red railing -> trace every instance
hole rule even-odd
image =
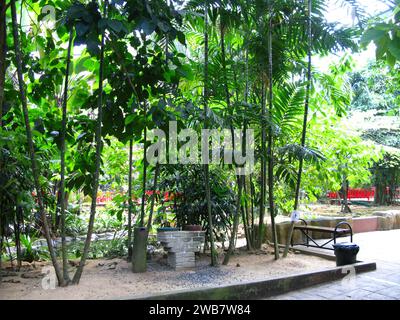
[[[373,187],[369,189],[353,188],[355,189],[349,188],[347,197],[349,200],[352,199],[363,199],[372,200],[374,199],[375,191],[375,187]],[[331,191],[327,193],[327,197],[331,199],[338,199],[337,192],[333,192]],[[395,198],[400,198],[400,189],[397,189]],[[389,193],[389,189],[388,186],[385,193],[387,194]]]
[[[347,197],[349,200],[352,199],[367,199],[368,201],[374,199],[375,189],[376,188],[366,189],[355,189],[349,188]],[[337,192],[333,192],[329,191],[327,195],[329,199],[338,199]]]
[[[104,204],[109,202],[113,200],[113,199],[116,195],[116,193],[109,191],[103,193],[99,192],[96,202],[99,204]],[[164,202],[172,201],[174,198],[181,195],[181,193],[177,192],[171,192],[165,191],[163,197]],[[144,192],[148,197],[152,195],[154,191],[152,190],[148,190]],[[141,202],[141,198],[137,199],[138,198],[132,197],[133,201],[139,203]],[[155,194],[160,195],[161,193],[158,189]]]

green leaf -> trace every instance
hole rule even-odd
[[[86,71],[85,65],[84,65],[87,60],[91,58],[87,56],[85,56],[77,59],[77,60],[74,64],[74,73],[78,74],[79,73],[85,71]]]
[[[108,22],[108,26],[116,32],[119,33],[122,31],[127,31],[125,27],[121,21],[113,19],[109,19]]]
[[[140,21],[138,25],[138,29],[141,30],[139,29],[143,30],[143,33],[147,34],[145,35],[150,35],[154,32],[155,28],[155,24],[150,21],[148,21],[144,19]]]
[[[182,66],[176,69],[176,72],[180,75],[184,77],[189,80],[194,80],[194,75],[190,67],[191,66],[185,65]]]
[[[388,48],[390,52],[393,56],[395,58],[398,60],[400,60],[400,39],[396,37],[396,38],[391,41],[388,46]]]
[[[91,37],[93,38],[88,39],[87,42],[87,51],[93,56],[97,56],[100,52],[99,44],[100,44],[98,39]]]
[[[389,66],[393,68],[396,62],[396,60],[395,56],[394,56],[388,51],[386,54],[386,58],[387,62],[389,65]]]
[[[177,38],[179,42],[183,45],[186,45],[186,42],[184,33],[180,31],[178,31],[177,34]]]
[[[164,78],[167,82],[171,82],[171,78],[175,76],[175,71],[173,70],[169,70],[163,73]]]
[[[386,33],[386,32],[382,30],[372,29],[368,29],[362,36],[360,44],[364,46],[368,45],[371,41],[373,41],[375,42],[381,39]]]
[[[125,119],[125,125],[129,125],[131,123],[136,119],[136,115],[128,115]]]

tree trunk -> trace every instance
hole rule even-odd
[[[28,145],[28,149],[31,161],[32,173],[38,201],[39,211],[43,226],[43,230],[47,243],[53,266],[60,286],[64,285],[63,277],[56,257],[49,231],[48,224],[43,202],[42,191],[39,180],[39,171],[37,167],[36,158],[32,134],[27,103],[27,99],[22,69],[22,56],[18,31],[17,14],[15,0],[10,0],[12,17],[12,24],[14,44],[19,89],[23,112],[25,124]]]
[[[6,4],[6,0],[0,0],[0,129],[2,126],[3,109],[4,97],[4,90],[5,80],[6,66],[5,62],[6,50],[6,9],[7,9]]]
[[[268,100],[269,106],[269,115],[270,123],[268,133],[268,145],[267,149],[268,157],[268,177],[269,209],[271,217],[271,224],[272,234],[274,246],[274,252],[275,260],[279,259],[279,252],[276,233],[275,218],[274,190],[274,172],[273,149],[273,140],[272,123],[273,101],[273,85],[272,70],[273,66],[272,55],[272,7],[269,14],[271,14],[269,22],[268,50],[269,52],[269,96]]]
[[[1,214],[0,217],[0,270],[2,270],[2,260],[3,248],[4,236],[2,230],[2,223]],[[0,272],[0,283],[2,280],[2,272]]]
[[[241,179],[239,179],[238,188],[238,195],[236,205],[236,212],[233,223],[232,232],[230,238],[228,252],[224,255],[223,265],[227,265],[229,262],[230,257],[233,253],[235,248],[235,240],[236,238],[239,221],[240,211],[239,211],[241,207],[241,202],[242,186]]]
[[[344,178],[342,184],[343,195],[343,199],[341,211],[343,213],[350,213],[352,212],[349,206],[348,199],[348,190],[349,184],[347,178]]]
[[[65,178],[65,167],[66,139],[67,113],[68,89],[69,77],[71,57],[71,53],[73,37],[73,29],[71,28],[69,36],[65,77],[64,92],[63,96],[62,113],[61,140],[61,162],[60,185],[60,201],[61,228],[62,250],[63,271],[63,275],[65,284],[69,284],[70,280],[68,272],[67,255],[65,233],[65,211],[66,207]]]
[[[149,217],[147,225],[147,229],[149,230],[149,233],[152,226],[152,220],[154,209],[155,199],[156,195],[155,195],[157,187],[158,179],[160,169],[160,165],[161,164],[157,163],[155,169],[154,177],[153,186],[152,190],[153,192],[151,196],[151,200]]]
[[[72,281],[74,284],[78,284],[80,280],[87,257],[88,256],[96,213],[97,203],[96,201],[99,183],[100,168],[101,160],[102,142],[102,138],[103,96],[104,51],[105,41],[105,32],[103,29],[101,37],[100,62],[99,69],[99,86],[98,109],[96,132],[95,136],[96,142],[95,169],[93,180],[93,187],[92,192],[91,207],[88,230],[85,242],[82,256],[78,267]],[[104,3],[104,13],[103,15],[106,19],[107,13],[108,1],[106,0]]]
[[[210,240],[211,260],[211,266],[215,266],[218,264],[217,259],[214,242],[213,227],[212,215],[211,198],[210,186],[209,175],[209,167],[208,163],[203,165],[205,184],[206,201],[207,205],[209,236]],[[208,0],[206,0],[204,8],[204,60],[205,58],[204,65],[204,126],[207,130],[207,125],[208,119],[207,115],[208,105]]]
[[[249,204],[247,196],[248,192],[247,181],[246,177],[243,177],[243,182],[244,194],[246,195],[245,202],[245,211],[244,211],[246,223],[246,230],[245,234],[246,236],[247,250],[253,250],[254,245],[253,232],[254,224],[253,226],[254,218],[253,203],[252,199],[251,186],[250,189],[250,204]],[[245,54],[245,90],[244,99],[247,106],[248,101],[249,89],[249,79],[248,74],[249,76],[248,63],[248,50],[246,47]],[[244,125],[244,131],[246,136],[247,136],[246,132],[247,128],[247,120],[245,120]],[[249,214],[251,214],[251,232],[250,227]],[[248,180],[250,183],[251,173]],[[246,141],[246,137],[244,137],[243,140]],[[250,209],[249,206],[250,205]]]
[[[224,266],[229,263],[229,259],[235,249],[235,239],[236,239],[241,207],[241,197],[242,189],[240,177],[236,174],[236,180],[238,187],[237,204],[233,223],[233,227],[232,232],[230,238],[228,251],[225,255],[223,262]],[[223,15],[220,18],[220,35],[221,39],[220,43],[224,83],[225,95],[226,100],[227,108],[231,116],[231,121],[233,120],[233,111],[230,100],[230,96],[227,77],[226,64],[225,36],[225,25],[223,19]],[[235,141],[234,128],[231,122],[230,128],[232,141],[232,145],[233,155],[235,154]],[[236,164],[234,167],[237,168]]]
[[[0,131],[3,124],[2,120],[3,114],[4,91],[5,79],[6,67],[5,63],[6,49],[6,8],[7,10],[6,4],[6,0],[0,0]],[[2,221],[3,211],[1,203],[0,205],[0,271],[2,268],[2,254],[4,238],[3,231],[3,219]],[[2,164],[0,160],[0,173],[2,169]],[[2,199],[2,190],[0,190],[0,199]],[[0,283],[2,279],[0,272]]]
[[[307,129],[308,114],[310,94],[312,77],[311,71],[312,63],[312,17],[311,13],[312,9],[312,1],[308,0],[307,5],[308,12],[307,23],[308,47],[308,60],[307,81],[305,103],[303,123],[301,145],[303,147],[305,146]],[[297,176],[297,180],[295,192],[295,199],[294,210],[298,209],[300,187],[303,167],[303,157],[301,156],[299,160],[299,167]],[[293,233],[294,225],[294,220],[291,224],[288,235],[284,252],[283,257],[287,256],[289,250],[290,242]]]
[[[377,205],[387,205],[386,196],[386,177],[385,179],[387,169],[377,167],[376,169],[375,167],[374,179],[375,185],[374,204]]]
[[[256,247],[256,242],[255,215],[254,208],[256,200],[255,199],[255,189],[253,181],[253,174],[250,174],[249,179],[250,194],[250,198],[251,220],[251,241],[253,245],[253,248]]]
[[[249,206],[249,202],[247,198],[248,192],[246,177],[247,176],[242,176],[243,182],[242,181],[243,188],[243,192],[245,196],[245,199],[244,204],[242,208],[242,216],[243,224],[245,229],[245,233],[247,250],[253,250],[252,236],[250,230],[249,212],[250,210]]]
[[[387,201],[388,205],[392,205],[395,204],[396,198],[396,190],[397,184],[396,171],[399,169],[395,168],[389,168],[388,171],[389,171],[388,186],[388,190]]]
[[[259,249],[261,248],[264,232],[264,220],[265,210],[266,188],[266,147],[265,149],[266,143],[266,134],[265,119],[266,115],[265,94],[266,96],[264,78],[262,81],[262,96],[261,101],[262,105],[261,126],[261,182],[260,193],[259,223],[259,227],[257,243],[257,248]]]
[[[21,221],[20,217],[22,214],[22,208],[18,205],[17,205],[15,218],[14,223],[14,229],[15,243],[17,251],[17,271],[20,271],[21,267],[22,258],[21,251],[21,243],[20,239],[21,235],[20,228],[20,221]]]
[[[132,190],[132,181],[133,167],[132,169],[133,163],[133,142],[132,138],[129,142],[129,164],[128,185],[128,245],[128,262],[131,262],[132,254],[132,216],[133,211]]]
[[[145,117],[144,124],[145,122],[144,131],[144,135],[143,156],[143,169],[142,188],[141,213],[140,217],[139,226],[142,227],[144,226],[145,210],[146,181],[147,179],[147,168],[146,153],[147,149],[146,145],[147,135],[147,106],[145,101],[144,104],[144,119]]]

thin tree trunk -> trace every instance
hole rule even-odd
[[[246,244],[247,251],[248,250],[253,250],[251,240],[251,235],[248,222],[248,212],[247,201],[245,201],[245,204],[241,206],[242,214],[243,227],[245,232]],[[243,183],[243,193],[246,194],[246,185],[244,180]],[[244,176],[243,179],[245,179]]]
[[[145,202],[147,173],[147,165],[146,156],[147,148],[146,144],[147,138],[147,106],[145,101],[144,103],[144,115],[145,121],[144,119],[145,124],[144,129],[144,136],[143,157],[143,168],[142,189],[141,210],[139,225],[141,227],[145,226],[144,225],[145,211]]]
[[[243,191],[245,195],[245,198],[244,203],[242,207],[242,217],[243,223],[245,230],[246,242],[248,251],[249,250],[253,250],[253,244],[251,243],[251,239],[249,227],[249,217],[248,206],[247,193],[246,180],[246,176],[244,175],[240,177],[242,179],[242,183]],[[246,122],[245,120],[243,130],[244,128],[244,134],[242,142],[242,149],[246,154],[247,152],[246,146],[247,138],[247,120]]]
[[[304,113],[302,133],[301,146],[304,147],[306,142],[307,125],[309,104],[312,77],[311,73],[312,61],[312,24],[311,16],[312,6],[312,1],[308,0],[307,6],[308,8],[307,30],[308,40],[308,60],[307,81],[306,92]],[[298,209],[299,200],[299,196],[303,166],[303,157],[301,156],[299,160],[299,167],[297,176],[297,180],[295,192],[295,197],[294,210]],[[285,251],[284,249],[283,257],[286,257],[289,251],[290,241],[292,237],[294,226],[294,221],[292,221],[291,224],[286,242]]]
[[[246,195],[244,207],[244,218],[246,222],[246,227],[247,233],[245,234],[246,236],[247,246],[248,250],[253,250],[254,245],[252,235],[252,229],[250,216],[251,214],[251,190],[250,193],[250,204],[247,196],[249,192],[248,183],[248,179],[246,179],[246,175],[245,177],[243,177],[244,183],[243,181],[244,194]]]
[[[3,250],[4,236],[2,230],[2,223],[1,214],[0,217],[0,270],[2,270],[2,258]],[[0,271],[0,283],[2,280],[2,274]]]
[[[61,162],[60,185],[60,203],[61,226],[62,251],[63,271],[63,275],[66,286],[70,281],[68,272],[67,255],[65,233],[65,207],[66,205],[65,200],[66,196],[65,191],[65,167],[66,139],[67,112],[68,90],[69,77],[71,57],[71,53],[73,37],[73,29],[71,28],[69,36],[65,76],[65,80],[63,97],[62,114],[61,139]]]
[[[157,187],[157,181],[159,174],[160,168],[160,164],[158,161],[156,164],[153,183],[153,192],[151,196],[151,201],[150,208],[149,217],[147,225],[147,229],[148,229],[150,233],[150,230],[152,226],[152,219],[154,210],[155,200],[155,194]],[[169,47],[168,49],[169,42],[169,38],[168,34],[166,34],[165,45],[165,64],[168,69],[168,61]],[[167,82],[164,83],[164,88],[167,89]],[[166,99],[165,93],[164,91],[163,98]],[[169,6],[170,4],[168,0],[167,1],[167,5]]]
[[[128,262],[131,262],[132,256],[132,226],[133,218],[132,220],[133,211],[132,190],[133,168],[133,141],[134,140],[130,139],[129,144],[129,158],[128,162],[129,162],[128,185],[128,231]],[[121,66],[125,74],[127,80],[132,90],[136,96],[137,99],[138,97],[136,90],[130,78],[130,76],[127,70],[122,58],[118,52],[118,51],[113,45],[112,39],[109,43],[112,45],[113,49],[117,56],[120,61]]]
[[[255,202],[255,193],[253,181],[253,176],[254,175],[250,174],[249,179],[250,192],[250,196],[251,222],[251,239],[253,247],[253,248],[256,247],[255,222],[254,204]]]
[[[85,242],[82,256],[78,267],[72,281],[74,284],[78,284],[80,280],[83,270],[88,254],[90,246],[96,212],[97,202],[96,202],[99,183],[100,168],[101,160],[102,142],[102,138],[103,96],[104,51],[105,41],[105,32],[103,29],[101,37],[100,62],[99,69],[99,88],[98,107],[97,124],[95,137],[96,141],[95,170],[93,180],[93,187],[92,192],[91,207],[88,230]],[[108,0],[104,1],[104,14],[103,12],[104,19],[107,15]]]
[[[208,222],[209,234],[211,250],[211,266],[216,266],[218,263],[215,250],[213,230],[212,212],[211,203],[211,197],[209,175],[209,167],[208,163],[203,165],[204,172],[205,186],[206,200],[207,204]],[[204,65],[204,127],[207,128],[208,116],[207,118],[208,102],[208,0],[206,0],[204,10],[204,60],[205,58]]]
[[[132,191],[132,183],[133,167],[132,169],[133,163],[133,141],[134,140],[130,139],[129,144],[129,165],[128,186],[128,262],[131,262],[132,254],[132,216],[133,210]]]
[[[152,220],[154,209],[155,199],[155,195],[157,187],[158,179],[160,169],[160,165],[161,164],[157,163],[155,169],[153,185],[151,199],[150,210],[149,217],[147,225],[147,229],[150,230],[152,226]]]
[[[241,210],[242,216],[243,226],[245,234],[246,242],[246,246],[247,250],[251,250],[250,236],[249,231],[248,220],[247,209],[247,205],[245,202],[245,204],[241,206]],[[246,194],[245,182],[241,185],[243,185],[243,193]]]
[[[240,215],[239,211],[241,207],[241,200],[242,186],[241,181],[239,181],[238,188],[238,195],[236,205],[236,212],[233,223],[233,229],[230,238],[228,252],[224,255],[223,265],[227,265],[229,262],[230,257],[233,253],[235,248],[235,240],[236,238],[239,221],[239,217]]]
[[[249,209],[249,205],[246,197],[245,205],[246,211],[246,221],[248,226],[247,229],[246,237],[248,250],[253,250],[254,246],[254,215],[253,200],[253,196],[251,184],[251,179],[252,175],[250,173],[249,177],[250,191],[250,204],[251,208]],[[247,106],[248,101],[249,91],[249,75],[248,54],[248,50],[246,47],[245,52],[245,90],[244,99]],[[246,178],[244,178],[244,192],[247,196]],[[251,227],[249,225],[249,210],[251,215]],[[244,125],[245,133],[247,128],[247,122],[245,122]]]
[[[16,63],[19,88],[23,112],[26,130],[27,140],[31,163],[33,179],[37,195],[38,207],[39,205],[39,211],[43,226],[43,230],[47,243],[53,266],[60,286],[64,286],[64,281],[62,275],[53,246],[49,231],[48,224],[43,202],[42,191],[39,180],[39,171],[37,167],[36,158],[28,110],[24,79],[23,80],[22,63],[22,56],[18,31],[17,14],[16,9],[15,0],[10,0],[12,17],[12,24]]]
[[[342,185],[343,195],[343,203],[341,211],[343,213],[351,213],[352,211],[349,206],[348,199],[348,180],[345,176],[343,179]]]
[[[263,78],[262,83],[262,96],[261,101],[262,105],[261,128],[261,177],[260,200],[259,227],[257,243],[257,248],[261,248],[264,231],[264,221],[265,209],[266,187],[266,147],[265,149],[266,143],[266,136],[265,119],[266,115],[265,96],[266,95],[265,88],[265,83]]]
[[[271,217],[271,224],[272,234],[274,246],[274,252],[275,260],[279,259],[279,252],[276,233],[275,218],[274,190],[274,172],[273,149],[273,140],[272,123],[273,101],[273,87],[272,70],[273,66],[272,55],[272,7],[270,11],[269,28],[268,42],[269,60],[269,96],[268,100],[269,106],[269,116],[270,122],[268,136],[268,145],[267,149],[268,157],[268,181],[269,203],[269,209]]]
[[[17,205],[16,212],[16,214],[14,222],[14,229],[15,241],[17,252],[17,271],[20,271],[21,267],[21,261],[22,263],[21,257],[22,259],[21,252],[21,243],[20,239],[21,235],[20,230],[20,211],[22,210],[20,206]]]
[[[242,188],[240,179],[238,175],[236,175],[236,179],[238,187],[237,204],[234,217],[232,233],[231,233],[228,250],[224,257],[223,264],[226,265],[229,263],[229,259],[235,249],[235,241],[237,233],[239,222],[241,203],[241,196]],[[228,84],[226,65],[225,35],[225,27],[222,15],[221,17],[220,26],[220,35],[221,39],[220,43],[221,49],[222,63],[224,83],[225,95],[227,107],[232,119],[233,115],[233,111],[230,100],[230,96]],[[233,155],[235,154],[235,141],[234,128],[231,122],[230,127],[232,141],[232,145]],[[235,168],[237,167],[235,164]]]
[[[6,71],[5,57],[6,55],[6,11],[7,9],[6,4],[6,0],[0,0],[0,127],[2,127],[3,108],[4,96],[5,75]]]
[[[13,259],[10,246],[8,237],[6,235],[6,245],[8,249],[8,252],[11,265],[12,270],[14,270],[15,272],[13,261]]]
[[[0,0],[0,131],[3,125],[2,119],[3,115],[4,89],[6,68],[5,62],[6,50],[6,8],[7,10],[6,4],[6,0]],[[3,231],[3,219],[2,221],[3,211],[2,204],[0,204],[0,271],[2,268],[2,254],[4,238]],[[3,165],[0,159],[0,173]],[[0,188],[0,199],[2,199],[2,191]],[[1,281],[1,272],[0,274],[0,283]]]

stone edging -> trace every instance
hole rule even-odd
[[[121,300],[240,300],[264,298],[281,294],[294,290],[303,289],[312,286],[344,278],[348,274],[349,268],[354,267],[357,274],[358,273],[376,270],[376,262],[359,262],[355,264],[307,273],[298,274],[287,277],[282,277],[266,280],[251,282],[241,283],[225,286],[175,291],[157,295],[148,295],[132,297],[128,297],[118,298]]]

